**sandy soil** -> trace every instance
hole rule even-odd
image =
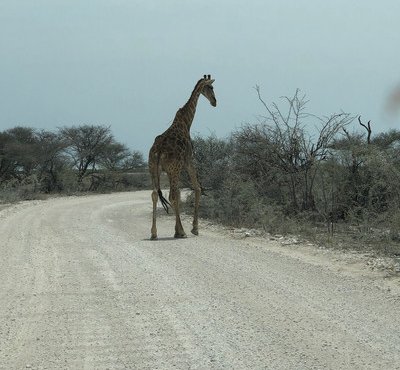
[[[199,237],[190,236],[183,240],[173,240],[173,216],[159,217],[159,241],[149,241],[151,209],[150,193],[146,191],[96,196],[62,198],[22,203],[0,211],[0,369],[313,369],[400,369],[400,298],[398,281],[387,282],[380,273],[372,273],[354,255],[347,258],[335,252],[319,251],[307,245],[284,245],[278,240],[239,235],[205,223]],[[187,233],[190,229],[187,219],[185,225]]]

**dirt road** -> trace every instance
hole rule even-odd
[[[23,203],[0,211],[0,369],[318,369],[400,369],[400,302],[398,293],[388,291],[374,278],[349,272],[315,255],[286,249],[274,242],[249,237],[238,239],[215,229],[203,228],[199,237],[191,236],[183,240],[173,240],[173,217],[163,216],[159,221],[159,241],[150,241],[151,194],[147,191],[96,196],[63,198]]]

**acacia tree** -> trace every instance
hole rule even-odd
[[[73,167],[77,170],[77,176],[78,184],[81,185],[84,177],[89,173],[92,173],[96,171],[96,165],[98,164],[107,148],[115,141],[109,127],[90,125],[83,125],[81,126],[65,127],[60,129],[60,135],[65,141],[66,146],[65,153],[68,155],[72,162]]]
[[[58,129],[58,133],[26,127],[16,127],[0,133],[0,184],[2,188],[21,190],[29,195],[39,191],[48,193],[54,191],[75,191],[83,188],[83,181],[87,190],[105,189],[109,190],[114,189],[121,183],[120,179],[129,175],[123,172],[134,170],[139,170],[145,165],[142,154],[136,151],[130,152],[127,147],[114,139],[109,127],[84,125],[76,127],[65,127]]]
[[[0,135],[0,184],[8,180],[13,177],[15,165],[15,161],[11,155],[9,148],[12,141],[11,135],[6,132],[1,132]]]
[[[103,168],[110,171],[115,171],[123,169],[126,162],[130,155],[129,149],[123,144],[116,142],[113,140],[107,145],[106,145],[99,157],[98,164]]]
[[[37,143],[37,138],[35,128],[18,126],[6,131],[9,137],[9,142],[7,148],[8,154],[12,159],[14,168],[13,171],[13,177],[17,178],[21,180],[33,174],[38,165],[38,154],[39,149]]]
[[[51,192],[55,190],[61,190],[63,186],[60,179],[60,174],[66,165],[66,161],[64,157],[63,152],[66,147],[66,143],[59,134],[43,130],[37,133],[38,159],[38,178],[41,184],[41,189],[45,192]]]

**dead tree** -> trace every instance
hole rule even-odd
[[[260,140],[260,132],[266,144],[261,152],[267,152],[266,159],[271,167],[275,168],[286,181],[290,191],[292,211],[305,210],[314,210],[316,206],[314,199],[314,185],[317,173],[319,169],[319,164],[327,158],[330,146],[339,131],[352,121],[353,117],[345,113],[333,114],[328,117],[319,117],[306,113],[305,108],[307,101],[305,95],[301,96],[298,88],[293,97],[283,97],[287,107],[286,113],[275,103],[269,106],[262,98],[259,85],[255,87],[258,98],[266,110],[267,116],[260,116],[262,124],[252,128],[246,130],[252,132]],[[311,136],[307,134],[307,121],[316,120],[318,133],[316,140]]]
[[[366,125],[361,122],[361,116],[359,116],[358,119],[359,124],[367,130],[367,144],[370,144],[371,140],[371,135],[372,131],[370,123],[372,122],[369,120]]]

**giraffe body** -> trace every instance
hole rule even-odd
[[[162,134],[156,137],[154,143],[149,152],[149,170],[151,175],[153,188],[152,196],[153,208],[153,215],[151,233],[151,239],[157,239],[156,216],[156,210],[158,198],[168,213],[168,206],[172,206],[175,212],[176,219],[175,234],[175,238],[185,238],[186,236],[180,218],[180,212],[179,208],[180,198],[179,183],[182,170],[187,170],[195,193],[195,206],[192,233],[198,236],[198,211],[200,198],[201,188],[197,178],[197,173],[193,163],[193,153],[192,144],[190,136],[190,129],[196,110],[197,103],[200,95],[206,96],[212,106],[216,107],[216,100],[213,89],[212,84],[215,81],[205,74],[204,78],[200,79],[195,86],[189,99],[185,105],[177,111],[173,122],[169,128]],[[169,177],[170,187],[169,202],[163,196],[160,187],[160,177],[161,171],[165,171]]]

